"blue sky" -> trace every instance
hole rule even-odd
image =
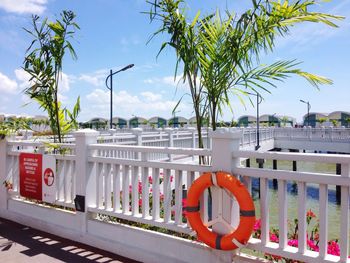
[[[82,111],[79,119],[84,121],[94,117],[109,118],[109,92],[105,86],[104,81],[110,69],[117,70],[126,65],[134,63],[134,68],[114,76],[114,116],[130,118],[134,115],[148,118],[154,116],[171,117],[171,112],[180,97],[189,91],[185,85],[178,85],[174,80],[174,72],[175,58],[173,50],[167,49],[156,60],[156,55],[161,44],[166,38],[157,38],[146,44],[152,33],[158,28],[158,24],[150,24],[148,16],[140,13],[150,9],[145,0],[74,0],[0,0],[0,113],[30,115],[43,114],[35,102],[23,107],[30,100],[21,92],[27,86],[27,77],[21,69],[26,49],[32,40],[22,28],[30,28],[31,14],[35,14],[52,19],[64,9],[75,11],[81,29],[76,35],[76,39],[73,43],[79,58],[74,62],[67,55],[63,68],[64,73],[60,90],[60,97],[63,103],[71,108],[77,96],[81,96]],[[350,50],[350,21],[348,17],[344,21],[338,22],[339,28],[335,29],[316,24],[306,24],[293,29],[290,36],[277,40],[275,53],[262,56],[261,63],[269,63],[281,59],[297,59],[304,62],[300,67],[307,71],[328,77],[335,82],[330,86],[323,86],[318,90],[311,86],[304,80],[297,77],[288,78],[284,83],[278,83],[278,88],[271,90],[272,94],[264,94],[264,100],[260,106],[261,115],[265,113],[293,116],[299,121],[306,112],[306,106],[298,100],[310,101],[312,107],[311,111],[328,113],[336,110],[350,111],[349,72]],[[193,14],[199,9],[205,14],[217,8],[222,9],[226,7],[239,12],[245,8],[242,1],[207,0],[203,1],[187,0],[189,13]],[[314,10],[345,16],[350,15],[350,0],[335,1],[328,3],[323,3]],[[223,119],[227,120],[248,114],[255,115],[256,109],[247,102],[246,108],[233,98],[233,115],[229,110],[225,111]],[[194,115],[190,102],[185,100],[181,105],[177,114],[188,118]]]

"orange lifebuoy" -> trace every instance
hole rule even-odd
[[[252,233],[255,220],[255,210],[253,201],[249,193],[245,187],[240,181],[230,174],[225,172],[217,172],[215,173],[205,173],[195,180],[189,190],[187,197],[186,212],[187,210],[186,216],[192,228],[196,231],[198,239],[202,241],[212,248],[223,250],[232,250],[246,245]],[[227,189],[236,199],[240,208],[240,221],[237,229],[225,235],[220,235],[209,230],[204,224],[201,218],[199,200],[205,189],[212,186],[216,186]]]

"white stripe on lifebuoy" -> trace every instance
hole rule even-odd
[[[211,175],[212,181],[214,186],[218,186],[217,182],[216,173],[212,173]]]
[[[245,245],[241,243],[235,239],[232,239],[232,243],[234,244],[239,248],[241,248],[245,246]]]

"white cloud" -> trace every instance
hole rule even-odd
[[[64,73],[62,73],[62,74],[59,85],[59,90],[62,92],[68,92],[70,89],[70,83],[71,81],[68,75]]]
[[[164,99],[160,94],[156,94],[148,91],[142,92],[138,95],[134,95],[124,90],[114,94],[113,98],[114,112],[113,116],[123,116],[129,119],[133,114],[147,118],[154,116],[159,116],[170,117],[173,109],[177,103],[177,101]],[[86,101],[89,106],[89,108],[83,107],[82,118],[87,119],[94,117],[104,117],[109,116],[110,104],[110,92],[102,89],[96,89],[86,96]],[[187,105],[181,105],[180,108],[183,113],[189,112],[189,109]]]
[[[79,78],[79,80],[84,81],[92,85],[97,87],[103,85],[102,79],[97,76],[93,76],[85,74],[82,74]]]
[[[27,13],[41,14],[45,11],[47,2],[47,0],[0,0],[0,8],[4,9],[6,12],[22,14]]]
[[[79,81],[83,81],[87,83],[96,87],[100,87],[104,85],[104,81],[107,76],[109,72],[109,70],[107,69],[100,69],[90,73],[86,73],[82,74],[77,78]]]
[[[174,76],[167,76],[160,78],[153,78],[145,79],[143,82],[147,84],[153,85],[157,85],[159,86],[164,85],[179,88],[184,89],[188,89],[188,86],[186,82],[184,84],[183,79],[179,74],[174,80]]]
[[[16,69],[15,72],[16,77],[20,84],[19,85],[20,88],[23,89],[28,88],[30,85],[30,81],[29,83],[30,78],[30,74],[25,71],[26,70],[20,69]]]
[[[17,93],[18,89],[18,85],[16,81],[14,80],[12,80],[7,76],[0,72],[0,91],[9,94],[13,94]]]
[[[147,91],[145,92],[141,92],[140,94],[144,97],[146,101],[153,102],[159,100],[161,100],[162,96],[163,95],[157,94],[155,94],[151,92]]]

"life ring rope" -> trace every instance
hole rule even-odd
[[[189,190],[187,198],[187,207],[183,209],[187,212],[186,216],[197,237],[212,248],[223,250],[231,250],[244,247],[247,243],[251,235],[255,221],[255,210],[253,201],[249,193],[242,183],[231,174],[223,172],[214,172],[212,173],[205,173],[195,180]],[[240,207],[239,215],[240,217],[240,222],[237,228],[231,232],[225,235],[218,234],[208,229],[208,227],[219,222],[223,223],[228,229],[232,229],[231,225],[223,219],[221,215],[213,220],[204,225],[200,215],[200,204],[199,199],[204,190],[212,186],[219,187],[235,197]]]

